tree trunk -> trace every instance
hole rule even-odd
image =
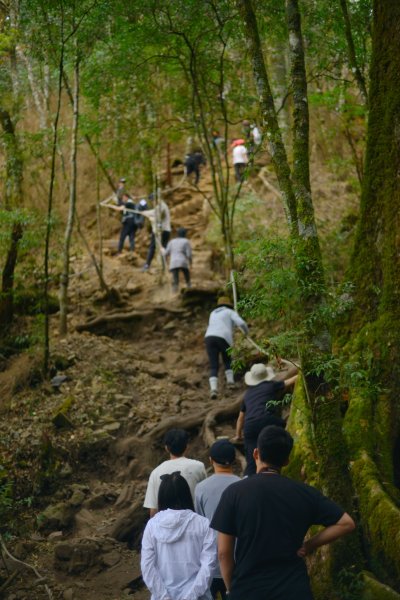
[[[64,14],[61,10],[60,54],[59,58],[58,71],[57,103],[53,126],[53,134],[50,177],[48,196],[47,213],[47,219],[45,239],[44,262],[44,288],[43,292],[44,300],[44,345],[43,368],[44,375],[47,376],[49,369],[50,350],[49,311],[49,300],[50,266],[49,262],[50,254],[50,241],[52,226],[53,201],[56,165],[56,157],[58,141],[58,126],[61,108],[61,104],[64,64],[65,41],[64,40]]]
[[[23,172],[23,162],[13,121],[8,111],[4,108],[0,106],[0,120],[3,131],[3,135],[6,157],[6,175],[4,189],[5,207],[8,211],[16,207],[21,206],[23,193],[22,194]]]
[[[6,210],[11,210],[22,205],[23,163],[13,122],[7,110],[0,108],[0,119],[3,131],[3,136],[6,154],[6,179],[4,188],[5,206]],[[21,223],[15,221],[12,227],[9,246],[3,269],[2,278],[2,285],[0,301],[0,329],[5,330],[8,325],[12,322],[14,306],[14,296],[13,292],[14,284],[14,274],[17,261],[19,242],[23,235],[23,229]]]
[[[0,306],[0,330],[4,331],[12,322],[14,310],[14,297],[13,293],[14,281],[14,274],[17,261],[18,249],[18,245],[23,233],[21,223],[15,222],[12,230],[10,243],[2,275],[2,288]]]
[[[75,218],[76,209],[77,187],[77,156],[79,113],[79,65],[80,59],[77,47],[75,49],[76,53],[74,71],[73,108],[73,118],[71,148],[70,167],[71,176],[70,179],[70,188],[69,207],[67,224],[64,238],[63,261],[63,267],[60,279],[60,288],[59,292],[60,308],[60,323],[59,327],[60,335],[65,335],[67,331],[68,299],[69,274],[70,260],[70,247]],[[75,40],[75,46],[78,41]]]
[[[267,145],[278,180],[281,191],[289,229],[293,237],[297,239],[297,215],[296,200],[293,189],[289,164],[278,121],[268,75],[266,68],[255,14],[250,0],[237,0],[237,5],[241,16],[245,24],[246,40],[252,63],[255,82],[258,94],[263,123],[266,134]]]
[[[362,74],[358,64],[356,55],[354,41],[352,33],[351,23],[348,8],[347,0],[340,0],[340,4],[344,22],[346,39],[348,51],[349,64],[353,73],[362,98],[365,105],[368,105],[368,94],[365,80],[363,74]]]
[[[351,471],[355,488],[359,498],[361,524],[372,567],[375,574],[400,591],[400,544],[393,540],[400,530],[399,458],[400,416],[398,389],[400,378],[400,184],[399,174],[400,154],[400,105],[399,84],[400,62],[400,4],[391,0],[374,0],[373,29],[369,103],[370,103],[365,170],[363,182],[360,217],[350,272],[350,277],[354,284],[354,309],[341,330],[346,343],[343,350],[347,359],[362,376],[361,381],[350,387],[350,402],[345,418],[345,429],[352,454],[353,466]]]
[[[293,168],[291,172],[278,123],[259,36],[256,17],[250,0],[236,0],[244,22],[265,128],[273,163],[285,202],[289,228],[294,245],[298,284],[301,291],[305,330],[300,350],[305,386],[304,401],[300,410],[307,411],[310,421],[309,433],[310,441],[318,466],[318,478],[325,492],[348,510],[351,510],[352,501],[351,482],[348,472],[348,457],[343,435],[339,399],[333,395],[322,371],[324,362],[331,357],[331,341],[322,310],[326,294],[322,261],[312,202],[309,172],[309,121],[306,76],[300,14],[297,0],[286,0],[286,10],[290,44],[291,78],[294,111],[293,130]],[[325,562],[325,582],[319,591],[321,599],[337,598],[332,582],[334,576],[349,569],[349,564],[358,564],[360,555],[356,538],[334,545],[330,550],[330,560]]]

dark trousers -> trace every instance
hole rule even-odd
[[[147,257],[146,263],[149,267],[154,257],[156,245],[156,238],[154,232],[152,232],[150,244]],[[165,249],[169,241],[170,236],[170,232],[168,231],[162,231],[161,234],[161,244]]]
[[[205,339],[206,350],[208,355],[210,366],[210,376],[214,377],[218,376],[219,364],[219,355],[221,354],[225,369],[226,370],[231,370],[231,359],[228,354],[228,350],[230,347],[227,341],[223,338],[215,336],[207,336]]]
[[[129,239],[130,250],[133,251],[135,246],[135,236],[137,228],[135,222],[132,222],[132,220],[127,220],[126,222],[122,223],[122,225],[118,247],[118,252],[122,251],[126,237],[130,238]]]
[[[225,600],[226,598],[226,587],[222,578],[214,578],[211,585],[210,589],[212,596],[214,600],[219,599],[217,595],[219,591],[221,600]]]
[[[195,164],[188,164],[190,165],[186,165],[186,173],[187,177],[193,173],[195,173],[195,178],[194,183],[197,185],[199,181],[200,176],[200,172],[199,165]]]
[[[246,168],[246,164],[244,163],[236,163],[234,166],[236,181],[239,182],[243,181],[244,173],[244,172]]]
[[[185,280],[187,286],[190,286],[191,283],[190,278],[190,273],[188,268],[184,268],[183,267],[179,268],[175,268],[170,270],[170,271],[172,275],[172,279],[173,287],[178,290],[179,284],[179,271],[182,271],[184,276]]]

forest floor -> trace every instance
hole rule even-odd
[[[108,306],[98,289],[98,282],[89,258],[76,253],[72,263],[70,334],[63,339],[57,336],[57,314],[53,318],[52,356],[59,374],[67,378],[58,388],[46,383],[13,391],[35,356],[19,355],[0,376],[2,399],[0,430],[2,451],[10,477],[17,477],[17,492],[24,501],[17,529],[21,534],[5,542],[13,556],[35,567],[56,600],[118,600],[128,597],[144,600],[149,597],[140,580],[138,541],[147,515],[141,507],[149,472],[166,457],[162,448],[160,423],[180,425],[191,419],[191,438],[187,455],[208,463],[204,419],[219,407],[228,409],[221,423],[211,423],[213,436],[233,435],[235,415],[244,387],[242,383],[228,395],[220,379],[221,393],[218,401],[209,401],[208,368],[203,339],[209,311],[225,281],[213,268],[215,257],[207,240],[210,212],[202,194],[184,186],[168,197],[173,225],[187,227],[194,250],[193,296],[172,293],[168,274],[162,277],[155,258],[151,272],[141,273],[148,241],[145,231],[138,236],[136,254],[115,255],[119,221],[109,219],[104,257],[104,275],[109,285],[119,289],[122,303],[117,307]],[[50,597],[44,586],[30,568],[7,557],[0,563],[0,600],[39,600]],[[271,193],[265,193],[269,208],[268,221],[282,223],[284,219],[279,199]],[[210,182],[206,176],[201,188],[210,192]],[[28,490],[36,493],[27,499]]]

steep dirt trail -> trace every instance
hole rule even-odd
[[[7,431],[11,441],[20,443],[21,463],[36,452],[37,467],[48,470],[44,481],[37,482],[47,494],[38,516],[38,531],[19,541],[15,547],[17,556],[35,565],[52,590],[55,598],[67,600],[117,600],[131,596],[140,600],[150,597],[141,584],[137,543],[146,515],[141,508],[148,474],[164,457],[159,437],[147,445],[137,446],[137,438],[142,439],[168,416],[174,423],[189,415],[200,419],[219,405],[237,404],[241,394],[240,388],[225,396],[223,385],[218,402],[209,401],[207,363],[203,340],[208,308],[200,306],[190,309],[182,305],[180,296],[172,293],[168,275],[161,284],[156,261],[150,273],[141,273],[140,268],[147,246],[146,236],[142,233],[137,244],[142,257],[132,260],[127,253],[117,257],[107,252],[104,262],[106,280],[121,291],[125,305],[114,310],[101,304],[95,310],[92,303],[98,296],[97,283],[86,257],[78,257],[73,264],[76,273],[84,274],[75,278],[72,295],[71,327],[105,313],[140,313],[140,318],[115,322],[104,331],[75,333],[54,342],[53,353],[64,361],[66,380],[57,391],[46,386],[16,396],[10,409]],[[187,227],[194,251],[193,286],[214,290],[223,283],[211,270],[211,252],[204,240],[208,219],[208,210],[201,193],[184,188],[175,191],[168,200],[173,225]],[[35,585],[33,575],[23,568],[2,596],[10,600],[39,599],[48,597],[42,585]],[[193,429],[188,455],[207,462],[207,451],[198,426]],[[215,429],[215,435],[233,435],[233,419]],[[18,433],[22,410],[25,423],[24,433]],[[54,417],[61,415],[61,425],[53,426]],[[16,566],[8,560],[8,567],[11,573]],[[21,477],[30,475],[21,466]],[[130,513],[132,506],[136,508],[134,519]],[[202,187],[207,190],[209,183],[206,179]],[[44,436],[47,441],[46,452],[43,447]],[[11,440],[12,430],[18,438]],[[114,237],[108,245],[116,244]]]

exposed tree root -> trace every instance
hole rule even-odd
[[[143,478],[147,476],[154,463],[154,459],[157,455],[155,447],[170,428],[182,428],[188,431],[201,428],[201,435],[206,446],[210,446],[216,439],[215,426],[219,423],[235,417],[240,407],[241,399],[234,402],[218,405],[212,410],[208,408],[198,413],[193,413],[180,417],[170,417],[163,420],[148,433],[140,438],[132,436],[116,443],[115,451],[119,457],[124,457],[129,461],[127,468],[123,474],[123,480],[130,482],[134,478]],[[142,505],[142,498],[134,502],[132,506],[123,512],[113,525],[110,535],[119,541],[128,542],[131,547],[136,547],[139,541],[149,512]],[[131,502],[134,492],[132,484],[128,483],[123,489],[116,503],[116,508],[128,506]],[[239,461],[243,464],[239,456]]]
[[[127,323],[136,323],[144,321],[152,322],[153,321],[160,316],[171,315],[179,315],[185,312],[183,309],[177,309],[170,307],[155,307],[151,310],[135,310],[127,312],[112,312],[90,319],[83,323],[77,325],[76,328],[77,332],[87,331],[95,333],[99,333],[105,330],[110,330],[114,329],[120,325],[126,326]]]

